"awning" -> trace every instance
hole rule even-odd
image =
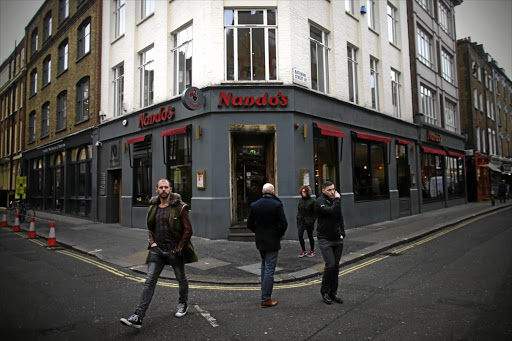
[[[137,142],[141,142],[145,140],[145,135],[137,137],[127,139],[127,144],[132,144]]]
[[[324,135],[330,136],[341,137],[343,138],[346,137],[345,134],[342,133],[340,128],[332,126],[316,123],[317,127],[321,129],[321,134]]]
[[[161,136],[170,136],[175,135],[182,134],[186,133],[187,125],[185,125],[179,127],[163,131],[160,135]]]
[[[501,169],[499,167],[492,163],[488,163],[487,165],[491,171],[502,173]]]
[[[401,144],[408,145],[412,143],[409,141],[398,139],[397,142],[399,144]]]
[[[463,158],[465,158],[465,155],[463,154],[452,152],[450,151],[447,153],[451,156]]]
[[[424,147],[422,147],[423,151],[426,153],[437,154],[446,156],[447,155],[445,151],[437,149],[430,148]]]
[[[356,136],[359,138],[376,141],[390,143],[392,142],[391,138],[383,137],[374,135],[366,134],[358,132],[355,132]]]

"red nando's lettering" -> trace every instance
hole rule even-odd
[[[259,107],[264,107],[268,105],[275,107],[279,106],[284,107],[288,105],[288,96],[284,96],[281,92],[278,92],[277,96],[269,96],[267,91],[263,96],[258,97],[250,96],[233,96],[231,92],[226,93],[221,91],[218,107],[222,107],[224,105],[227,107],[233,106],[234,107],[251,107],[255,105]]]
[[[427,133],[427,139],[434,142],[441,142],[442,140],[442,138],[440,134],[433,133],[432,131],[428,130]]]
[[[166,111],[164,107],[161,107],[159,112],[155,114],[149,115],[145,113],[139,115],[139,128],[143,128],[162,121],[170,120],[174,118],[174,108],[170,106],[168,106]]]

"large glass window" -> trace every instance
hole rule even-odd
[[[422,85],[420,86],[421,104],[425,122],[433,125],[437,125],[436,104],[435,98],[435,94],[432,90]]]
[[[189,130],[188,128],[185,134],[172,135],[167,138],[167,154],[168,178],[170,181],[173,192],[178,193],[181,195],[183,201],[190,205],[192,196],[192,185],[193,181],[192,174],[192,141],[190,128]]]
[[[151,135],[146,136],[144,141],[134,143],[133,148],[133,204],[137,206],[144,206],[149,205],[149,200],[151,197],[153,192],[152,177],[152,165],[151,161],[152,157],[151,142]]]
[[[65,129],[67,125],[67,91],[63,91],[58,95],[57,100],[57,125],[56,130],[59,131]]]
[[[452,33],[451,32],[452,20],[450,10],[443,1],[439,0],[438,0],[439,8],[438,17],[439,15],[439,26],[448,34]]]
[[[81,147],[73,149],[71,153],[71,164],[69,168],[70,174],[70,185],[66,194],[70,195],[70,208],[68,209],[69,213],[81,216],[89,216],[91,209],[91,182],[92,178],[91,167],[92,161],[91,157],[92,153],[92,145],[86,145]]]
[[[174,55],[174,95],[181,94],[184,90],[192,85],[192,40],[193,36],[192,25],[191,25],[173,34],[174,42],[174,47],[173,51]]]
[[[117,117],[123,115],[124,88],[124,64],[114,67],[114,82],[113,80],[114,86],[114,116]]]
[[[445,102],[445,128],[450,131],[454,132],[458,132],[457,108],[456,103],[455,103],[451,101],[447,100]]]
[[[461,157],[448,156],[446,159],[447,161],[447,185],[448,197],[451,198],[464,197],[465,193],[465,187],[463,170],[464,164],[464,159]]]
[[[43,64],[43,87],[50,83],[51,81],[51,56],[48,56],[44,59]]]
[[[125,8],[126,0],[116,0],[115,3],[115,9],[114,13],[115,19],[115,34],[114,38],[118,38],[119,37],[125,33]]]
[[[140,106],[143,107],[153,104],[154,95],[153,90],[154,92],[154,49],[150,48],[140,54]]]
[[[38,50],[38,33],[37,28],[33,30],[31,36],[31,56],[33,56]]]
[[[340,157],[339,152],[339,137],[324,135],[321,133],[321,129],[314,127],[313,131],[314,145],[314,168],[315,193],[318,198],[322,193],[322,184],[326,181],[332,181],[336,189],[340,192],[339,171],[339,163]]]
[[[43,38],[43,42],[45,42],[49,39],[52,34],[52,14],[50,10],[46,15],[44,19],[44,25]]]
[[[348,44],[347,49],[348,73],[348,81],[349,97],[349,101],[358,104],[358,92],[357,69],[357,50]]]
[[[447,81],[453,84],[454,80],[453,56],[450,54],[444,49],[442,49],[441,54],[441,55],[442,77]]]
[[[398,21],[397,10],[394,6],[389,3],[388,3],[387,7],[388,25],[388,38],[390,43],[397,45],[398,43],[397,29],[398,25]]]
[[[372,103],[372,108],[376,110],[379,110],[379,101],[378,80],[378,60],[372,57],[370,57],[370,87]]]
[[[34,111],[32,111],[29,115],[28,135],[28,142],[30,143],[35,141],[36,123],[36,112]]]
[[[400,93],[401,89],[400,78],[400,74],[398,71],[391,69],[390,75],[391,77],[392,99],[393,111],[393,115],[396,117],[401,117],[401,108]]]
[[[150,15],[150,14],[154,13],[155,9],[155,0],[141,0],[141,19],[143,19]]]
[[[69,0],[59,0],[59,24],[61,24],[68,16],[69,18]]]
[[[356,201],[367,200],[378,200],[385,199],[389,197],[387,174],[387,167],[386,156],[387,147],[386,143],[377,141],[354,138],[353,147],[353,190]]]
[[[35,208],[42,209],[43,197],[43,159],[42,158],[38,159],[33,159],[29,162],[31,163],[30,169],[28,189],[28,193],[27,197]]]
[[[439,200],[444,200],[443,179],[443,168],[444,156],[436,154],[422,153],[421,156],[422,163],[421,164],[422,193],[423,198],[423,202]]]
[[[76,119],[76,123],[84,121],[89,120],[89,77],[84,77],[77,85],[76,89],[77,93],[77,100]]]
[[[78,38],[78,59],[82,58],[84,56],[88,53],[90,52],[91,43],[90,38],[91,40],[91,18],[86,18],[79,27],[78,30],[77,34]]]
[[[30,76],[30,96],[35,95],[37,92],[37,69],[35,69],[31,71]]]
[[[265,10],[225,10],[226,63],[226,79],[237,81],[277,80],[277,10],[273,9]]]
[[[367,11],[368,27],[374,30],[376,29],[376,20],[375,5],[375,1],[373,0],[367,0]]]
[[[63,72],[68,69],[68,57],[69,49],[68,40],[66,39],[60,44],[58,49],[59,57],[59,61],[58,70],[59,74]]]
[[[418,58],[421,62],[429,67],[433,67],[432,48],[432,39],[430,35],[426,31],[419,27],[417,29],[417,38]]]
[[[327,93],[329,92],[329,63],[328,54],[329,50],[328,45],[328,34],[322,30],[313,25],[310,25],[310,42],[311,64],[311,83],[312,89]]]
[[[45,137],[49,135],[49,131],[50,113],[50,104],[51,103],[47,102],[42,106],[41,117],[41,138]]]

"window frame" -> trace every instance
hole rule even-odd
[[[376,32],[377,28],[377,20],[376,22],[377,16],[376,9],[374,0],[367,0],[367,17],[368,27]]]
[[[416,32],[417,43],[418,55],[418,60],[429,68],[433,68],[434,64],[433,58],[432,41],[432,36],[424,29],[418,25]]]
[[[47,85],[51,82],[51,57],[49,54],[43,61],[43,77],[42,81],[43,83],[42,85],[43,87]]]
[[[113,68],[114,77],[113,81],[114,100],[114,104],[113,102],[114,107],[113,109],[114,117],[122,116],[124,112],[123,108],[124,96],[124,63],[123,63]]]
[[[62,41],[58,48],[59,57],[59,61],[58,70],[59,75],[65,71],[68,70],[69,66],[69,46],[68,39],[64,39],[66,40]]]
[[[174,91],[174,95],[176,96],[180,94],[186,89],[192,86],[193,56],[193,25],[189,24],[173,34],[173,40],[174,46],[172,50],[174,61],[173,69],[174,69],[173,85]],[[182,54],[186,57],[183,58],[183,63],[181,63],[181,58],[179,58]],[[190,68],[187,68],[187,61],[190,60],[189,64]],[[180,77],[185,81],[180,82]],[[186,56],[190,54],[190,59]],[[187,37],[185,39],[181,38],[185,36]]]
[[[67,129],[67,90],[63,90],[57,97],[57,105],[56,126],[56,132]]]
[[[38,44],[38,29],[36,28],[32,31],[31,36],[31,56],[32,56],[37,52],[39,47]]]
[[[40,138],[48,137],[49,136],[49,132],[50,112],[50,102],[47,101],[42,105],[41,110],[41,127]]]
[[[139,53],[139,57],[140,65],[139,63],[140,79],[140,107],[146,107],[152,105],[154,101],[154,47],[152,46]],[[147,86],[147,92],[146,89],[146,84]]]
[[[310,50],[311,82],[311,89],[328,94],[330,91],[329,62],[329,53],[330,49],[328,46],[329,33],[318,26],[310,23],[310,34],[309,38],[310,42]],[[312,37],[312,29],[317,30],[321,36],[321,41]],[[316,58],[316,64],[312,63],[315,56]],[[313,55],[313,47],[315,50],[316,55]],[[313,70],[313,65],[316,65],[315,72]],[[321,49],[321,55],[317,52]],[[321,56],[321,64],[319,61]]]
[[[391,68],[390,72],[391,84],[391,90],[393,111],[393,115],[396,117],[401,117],[401,108],[402,110],[401,101],[401,90],[400,77],[401,73],[395,69]],[[397,76],[395,77],[392,76]]]
[[[443,48],[441,48],[441,63],[442,75],[443,79],[444,79],[450,83],[453,84],[455,80],[454,69],[454,59],[452,55],[447,51]]]
[[[443,31],[449,35],[451,35],[452,31],[452,18],[450,9],[443,1],[439,0],[438,1],[438,23],[440,27]]]
[[[397,31],[398,25],[398,15],[397,17],[398,12],[397,8],[390,3],[388,1],[387,6],[388,30],[388,39],[391,44],[398,46],[399,44],[398,29]]]
[[[436,105],[437,105],[436,100],[436,92],[425,85],[421,84],[420,87],[420,96],[421,106],[424,117],[424,121],[429,124],[437,126],[438,124],[437,110]]]
[[[183,134],[170,135],[172,136],[166,136],[164,143],[167,145],[165,158],[167,159],[166,166],[167,179],[169,180],[174,192],[178,193],[182,196],[182,200],[189,205],[191,205],[192,194],[194,181],[192,170],[192,132],[189,125],[187,127],[186,132]],[[178,168],[179,170],[179,176],[175,173]],[[177,180],[177,179],[182,180],[180,185]]]
[[[77,124],[83,122],[88,121],[90,116],[90,77],[86,76],[79,81],[76,86],[76,112],[75,123]],[[84,96],[86,92],[88,96]]]
[[[30,112],[29,116],[28,135],[28,143],[32,143],[35,142],[36,128],[36,112],[35,110],[31,112]]]
[[[390,148],[389,143],[360,138],[353,134],[352,137],[352,186],[355,202],[367,201],[384,200],[389,199],[389,185],[388,148]],[[376,168],[383,173],[384,183],[378,183],[379,189],[384,194],[379,194],[375,193],[375,184],[373,183],[373,179],[378,179],[378,177],[373,177],[377,171],[373,169]],[[379,147],[382,151],[382,163],[376,163],[372,154],[372,149],[375,149]],[[361,194],[364,184],[362,180],[368,178],[372,178],[372,183],[366,188],[370,190],[368,194]],[[363,171],[362,175],[358,175],[359,171],[357,168],[362,168]],[[357,166],[361,163],[357,161],[362,161],[364,165],[361,167]],[[379,170],[379,164],[383,168]],[[360,160],[359,156],[364,157]]]
[[[278,16],[277,8],[265,8],[253,9],[224,9],[224,16],[225,59],[225,78],[227,81],[242,82],[262,82],[277,81],[279,77],[279,72],[278,35]],[[264,77],[255,76],[254,47],[259,45],[254,45],[254,38],[248,40],[249,48],[246,54],[240,55],[239,39],[239,33],[248,30],[250,37],[255,37],[257,30],[263,30],[264,64]],[[250,24],[239,24],[239,16],[240,12],[262,12],[262,23]],[[249,63],[241,66],[248,71],[248,77],[241,77],[241,67],[238,61],[249,55]],[[269,22],[269,13],[273,13],[275,23]],[[227,22],[228,18],[233,19],[231,24]],[[229,32],[233,32],[230,40],[229,36]],[[255,42],[261,44],[260,40]],[[229,73],[232,68],[232,75]]]
[[[77,60],[80,60],[91,52],[91,17],[88,17],[81,23],[77,30]]]
[[[372,102],[372,108],[378,111],[380,109],[379,102],[379,86],[378,88],[379,79],[378,74],[379,76],[378,67],[379,61],[377,58],[370,56],[370,90]]]
[[[348,84],[349,96],[348,100],[353,103],[357,104],[359,103],[358,92],[358,77],[357,70],[358,66],[357,55],[358,49],[350,44],[347,44],[347,52],[348,74]]]
[[[143,206],[141,207],[149,206],[149,200],[151,197],[153,192],[152,181],[152,135],[146,135],[143,141],[133,143],[133,164],[132,170],[133,172],[133,182],[132,205],[135,206]]]
[[[445,129],[446,129],[453,132],[458,133],[459,128],[458,130],[459,125],[457,117],[457,104],[449,99],[445,99],[445,104],[444,108],[445,114]]]
[[[45,16],[43,22],[43,43],[45,42],[51,37],[52,33],[52,11],[50,10]]]
[[[140,11],[141,16],[141,20],[142,20],[148,17],[155,12],[155,1],[153,0],[141,0],[141,13]]]
[[[445,167],[445,156],[437,154],[427,153],[421,150],[421,181],[423,202],[430,202],[443,201],[445,197],[444,194],[444,184],[445,180],[443,175]],[[432,189],[436,190],[433,196],[432,194]],[[439,180],[441,180],[441,186],[439,186]],[[431,181],[435,178],[434,182]]]
[[[314,188],[315,194],[318,198],[322,193],[321,191],[323,182],[328,181],[332,181],[336,189],[340,189],[341,184],[340,181],[340,171],[341,149],[339,139],[338,137],[334,136],[325,135],[321,133],[321,129],[315,124],[313,127],[313,137],[314,151],[313,155],[314,167]],[[321,162],[325,160],[327,162]]]
[[[59,0],[59,25],[63,23],[69,16],[69,0]]]
[[[29,92],[30,90],[30,96],[33,96],[37,94],[37,83],[38,79],[37,72],[37,68],[36,68],[32,70],[30,74],[30,87]]]
[[[114,17],[114,39],[116,39],[120,37],[125,34],[126,16],[126,0],[115,0],[115,9],[113,13]]]

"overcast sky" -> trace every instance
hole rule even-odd
[[[462,4],[455,8],[456,20],[457,39],[471,36],[473,42],[483,43],[485,49],[498,63],[505,70],[508,77],[512,80],[512,0],[464,0]],[[40,0],[0,0],[0,62],[4,61],[14,49],[14,41],[19,42],[24,34],[24,29],[44,1]]]

